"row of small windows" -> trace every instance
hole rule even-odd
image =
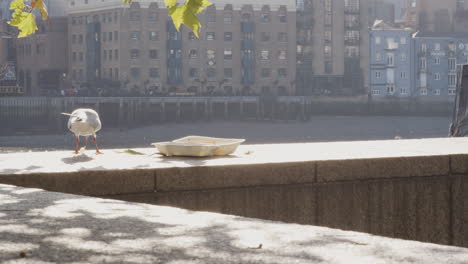
[[[395,87],[393,86],[388,86],[387,89],[387,94],[392,95],[395,93]],[[419,91],[420,95],[428,95],[428,89],[426,88],[421,88]],[[408,94],[408,90],[405,88],[400,88],[400,94],[402,95],[406,95]],[[375,89],[371,91],[373,95],[380,95],[382,91]],[[433,92],[434,95],[441,95],[441,90],[439,89],[434,89]],[[455,95],[455,89],[448,89],[448,95]]]
[[[33,54],[34,51],[36,55],[45,55],[46,51],[45,48],[45,44],[41,43],[39,43],[35,45],[35,49],[31,44],[20,45],[19,44],[17,48],[19,57],[20,56],[25,56],[23,55],[29,56]]]

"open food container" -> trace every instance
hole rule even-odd
[[[228,155],[234,152],[241,143],[245,141],[245,139],[222,138],[218,138],[198,136],[188,136],[183,138],[178,139],[168,142],[162,142],[152,143],[160,152],[162,154],[166,156],[192,156],[197,157],[220,156]]]

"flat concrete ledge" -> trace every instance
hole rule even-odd
[[[0,154],[0,183],[63,192],[169,206],[271,220],[332,227],[413,240],[468,247],[468,138],[442,138],[433,139],[291,144],[259,145],[243,145],[232,155],[226,157],[200,158],[162,157],[152,148],[136,149],[146,155],[129,155],[117,150],[105,150],[105,155],[94,155],[92,150],[78,156],[68,152],[16,153]]]
[[[174,208],[86,197],[4,185],[0,185],[0,262],[5,263],[270,263],[444,263],[463,264],[468,258],[468,249],[381,237],[357,232],[349,232],[328,228],[291,224],[202,212],[196,212]]]

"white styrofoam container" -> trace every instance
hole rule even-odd
[[[241,143],[245,141],[245,139],[219,138],[208,137],[198,136],[188,136],[169,142],[162,142],[152,143],[163,155],[168,156],[193,156],[197,157],[216,156],[221,156],[228,155],[234,152]]]

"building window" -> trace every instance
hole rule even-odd
[[[149,50],[149,55],[150,59],[158,59],[158,50],[154,49],[150,49],[152,50]]]
[[[448,95],[455,95],[455,93],[456,89],[450,88],[452,89],[448,89]]]
[[[434,46],[434,50],[439,51],[440,51],[440,43],[435,43]]]
[[[215,14],[208,14],[207,19],[208,23],[214,23],[216,22],[216,18]]]
[[[401,45],[402,44],[406,44],[407,43],[406,38],[407,37],[401,37],[400,40]]]
[[[108,32],[108,39],[109,41],[113,41],[113,36],[112,32]]]
[[[198,57],[198,50],[196,49],[190,49],[189,52],[189,57],[190,59],[194,59]]]
[[[440,64],[440,57],[435,57],[434,60],[434,64],[438,64],[436,65]]]
[[[287,21],[287,15],[282,13],[283,14],[279,14],[278,18],[279,17],[280,24],[281,23],[286,23]]]
[[[149,34],[149,40],[151,41],[155,41],[159,40],[159,33],[155,31],[150,31]]]
[[[140,40],[140,32],[138,31],[130,31],[129,38],[132,40]]]
[[[232,78],[233,74],[232,68],[224,68],[224,78],[230,79]]]
[[[270,34],[271,36],[270,32],[261,32],[261,41],[264,42],[270,41]]]
[[[449,58],[448,61],[449,70],[451,71],[455,71],[456,67],[456,59],[454,58]]]
[[[382,57],[381,59],[381,54],[380,53],[376,53],[376,61],[381,61]]]
[[[328,45],[325,45],[324,48],[324,56],[327,57],[331,57],[332,55],[332,47]]]
[[[423,95],[427,95],[427,88],[424,88],[420,89],[420,94]]]
[[[269,58],[269,50],[261,50],[260,57],[262,60],[268,60]]]
[[[407,76],[406,72],[400,72],[400,78],[402,79],[406,79],[407,77]]]
[[[375,74],[376,79],[381,79],[381,72],[380,71],[376,71]]]
[[[390,66],[394,66],[394,55],[390,53],[391,54],[387,54],[387,64]]]
[[[140,11],[130,11],[129,14],[130,14],[129,16],[129,20],[132,21],[139,21],[141,19],[141,15]]]
[[[159,69],[157,68],[150,68],[149,70],[149,74],[150,78],[158,78],[160,77],[159,73]]]
[[[132,49],[130,52],[130,58],[133,59],[138,59],[139,57],[139,53],[141,52],[137,49]]]
[[[278,59],[281,60],[286,60],[286,50],[278,50]]]
[[[422,43],[420,49],[421,52],[425,53],[427,50],[427,44],[426,43]]]
[[[224,41],[232,41],[232,32],[224,32]]]
[[[189,77],[192,78],[198,78],[199,74],[198,76],[198,69],[196,68],[190,68],[189,71]]]
[[[440,89],[436,89],[435,91],[434,89],[434,94],[436,95],[440,95],[441,93]]]
[[[116,50],[114,50],[114,56],[117,61],[119,58],[119,52],[116,48]]]
[[[72,61],[76,61],[77,57],[77,56],[76,52],[73,52],[72,55]]]
[[[333,73],[333,65],[332,61],[325,61],[324,66],[325,73]]]
[[[154,11],[150,11],[148,14],[148,21],[152,22],[156,22],[158,19],[158,13]]]
[[[404,52],[402,55],[401,53],[401,60],[402,62],[406,62],[407,58],[407,56]]]
[[[407,89],[405,88],[400,88],[400,94],[405,95],[407,94]]]
[[[260,22],[263,23],[269,23],[270,21],[270,15],[267,13],[261,13],[260,18]]]
[[[134,78],[138,78],[140,75],[140,69],[138,68],[131,68],[130,71],[131,76]]]
[[[456,74],[449,74],[448,77],[448,86],[451,87],[455,87],[456,85]]]
[[[231,60],[232,58],[232,54],[233,54],[231,49],[225,49],[224,52],[224,60]]]
[[[206,40],[215,40],[215,32],[206,32]]]
[[[194,33],[190,31],[189,33],[188,31],[188,40],[193,40],[197,39]]]
[[[278,41],[281,42],[287,42],[288,38],[287,33],[285,32],[279,32],[278,35]]]
[[[209,68],[207,69],[207,73],[206,73],[208,78],[212,79],[216,77],[216,69],[214,68]]]
[[[282,78],[287,78],[287,69],[285,68],[279,68],[277,71],[278,78],[284,79]]]
[[[373,89],[372,91],[372,95],[380,95],[380,90]]]
[[[420,58],[420,68],[421,70],[425,70],[426,68],[427,62],[426,64],[426,59],[427,58],[424,57]]]
[[[262,68],[261,71],[261,77],[264,78],[269,78],[271,75],[271,69],[267,68]]]
[[[207,49],[206,53],[207,59],[215,59],[215,50],[213,49]]]
[[[232,15],[230,14],[225,14],[223,20],[224,20],[224,24],[231,24],[232,22]]]
[[[395,86],[391,84],[387,85],[387,93],[391,95],[393,95],[395,92]]]
[[[114,40],[117,41],[118,41],[119,36],[118,31],[114,31]]]
[[[434,73],[434,80],[440,80],[440,73]]]
[[[80,34],[78,38],[78,42],[79,44],[83,44],[83,41],[84,39],[82,34]]]
[[[83,52],[79,52],[79,61],[83,61],[84,60],[84,56]]]

